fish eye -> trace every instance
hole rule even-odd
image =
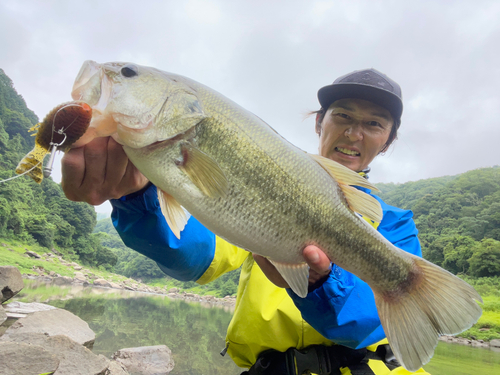
[[[121,73],[123,76],[128,78],[133,77],[138,75],[138,70],[137,66],[133,65],[126,65],[121,69]]]

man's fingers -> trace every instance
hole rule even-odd
[[[316,272],[320,275],[329,275],[331,268],[331,261],[323,251],[315,246],[311,245],[306,247],[303,251],[303,255],[306,261],[309,265],[311,269]]]
[[[112,198],[120,198],[123,194],[119,190],[121,186],[120,182],[123,180],[128,168],[128,164],[131,164],[121,145],[116,142],[113,138],[109,137],[109,140],[107,144],[107,159],[105,175],[105,190],[109,191]]]
[[[96,138],[84,147],[84,154],[86,169],[85,168],[84,186],[88,189],[99,187],[104,184],[106,178],[107,164],[108,160],[107,149],[108,138]]]
[[[70,150],[66,152],[62,159],[61,167],[62,177],[61,185],[64,192],[68,199],[72,200],[76,200],[79,198],[76,192],[77,192],[81,185],[84,177],[85,171],[84,150],[82,146],[81,148],[70,149]]]
[[[311,245],[306,247],[303,251],[303,255],[306,261],[310,267],[309,282],[309,292],[311,292],[320,286],[325,282],[329,275],[331,271],[331,261],[323,251],[319,248],[315,246]]]

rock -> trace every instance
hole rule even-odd
[[[54,375],[63,375],[67,374],[76,375],[97,375],[104,374],[109,365],[109,361],[105,356],[93,354],[90,350],[72,340],[68,337],[63,335],[47,336],[41,333],[30,333],[17,335],[13,341],[39,346],[56,356],[59,361],[59,366]]]
[[[87,278],[81,273],[77,273],[73,279],[73,282],[78,283],[84,283],[88,282]]]
[[[51,251],[55,254],[60,257],[63,255],[54,248],[52,248]]]
[[[129,372],[125,370],[121,364],[113,360],[111,360],[108,368],[106,372],[105,371],[105,375],[129,375]]]
[[[62,276],[60,277],[56,277],[53,279],[53,283],[56,285],[62,285],[71,284],[73,280],[71,277],[66,276]]]
[[[7,320],[7,315],[3,307],[0,304],[0,325],[5,321]]]
[[[57,308],[50,305],[35,302],[31,303],[25,303],[15,301],[17,302],[12,302],[4,306],[7,312],[13,313],[26,314],[33,313],[39,311],[44,311],[53,310]]]
[[[94,281],[94,285],[104,287],[111,287],[110,283],[104,279],[95,279]]]
[[[490,341],[490,345],[491,347],[495,347],[500,348],[500,339],[495,339]]]
[[[174,363],[170,349],[165,345],[159,345],[157,346],[152,346],[122,349],[113,354],[112,358],[122,365],[131,375],[166,375],[170,373],[174,367]]]
[[[10,266],[0,266],[0,303],[7,301],[23,289],[24,285],[21,273],[16,267]]]
[[[127,285],[126,284],[123,288],[127,290],[133,291],[137,290],[132,287]]]
[[[14,336],[31,332],[42,333],[49,336],[64,335],[70,338],[80,344],[88,347],[92,346],[95,340],[95,334],[89,327],[87,323],[75,315],[65,310],[59,309],[45,311],[40,311],[33,313],[28,316],[17,321],[5,331],[4,335],[0,337],[0,341],[16,341]]]
[[[40,346],[16,342],[0,342],[0,358],[3,358],[0,362],[0,374],[5,375],[25,375],[52,374],[58,369],[59,361],[56,356]],[[3,360],[4,358],[8,358],[8,360]]]
[[[27,317],[27,314],[15,313],[6,312],[7,318],[14,318],[16,319],[23,318]]]
[[[179,291],[179,289],[175,287],[173,288],[171,288],[167,291],[170,293],[178,293]]]
[[[41,259],[41,256],[35,252],[33,251],[28,250],[24,253],[30,257],[38,259]]]
[[[50,276],[55,277],[56,275],[55,271],[50,271],[49,274]]]
[[[117,289],[121,289],[121,286],[118,284],[113,282],[109,282],[111,288]]]
[[[74,266],[73,268],[78,271],[78,270],[82,270],[83,267],[82,267],[78,265],[79,266]]]

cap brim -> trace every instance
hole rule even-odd
[[[359,84],[347,84],[336,84],[323,87],[318,92],[318,99],[323,109],[328,109],[331,104],[337,100],[350,98],[367,100],[376,104],[388,110],[395,121],[399,121],[402,115],[403,105],[401,99],[394,94],[386,90],[367,85]]]

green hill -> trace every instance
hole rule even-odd
[[[99,237],[92,232],[96,222],[96,216],[94,208],[88,204],[72,202],[66,199],[59,185],[48,178],[39,185],[28,177],[22,177],[0,184],[0,238],[13,239],[30,244],[36,243],[49,249],[55,247],[69,258],[77,259],[84,264],[96,267],[112,268],[117,261],[117,256],[111,251],[100,244]],[[24,155],[33,148],[34,139],[27,130],[38,122],[37,116],[27,108],[24,99],[16,92],[10,79],[0,68],[0,181],[15,175],[15,168]]]
[[[424,257],[456,274],[458,273],[478,277],[500,276],[500,166],[469,171],[460,175],[429,179],[401,184],[376,184],[381,191],[379,195],[386,203],[413,211],[423,250]]]

